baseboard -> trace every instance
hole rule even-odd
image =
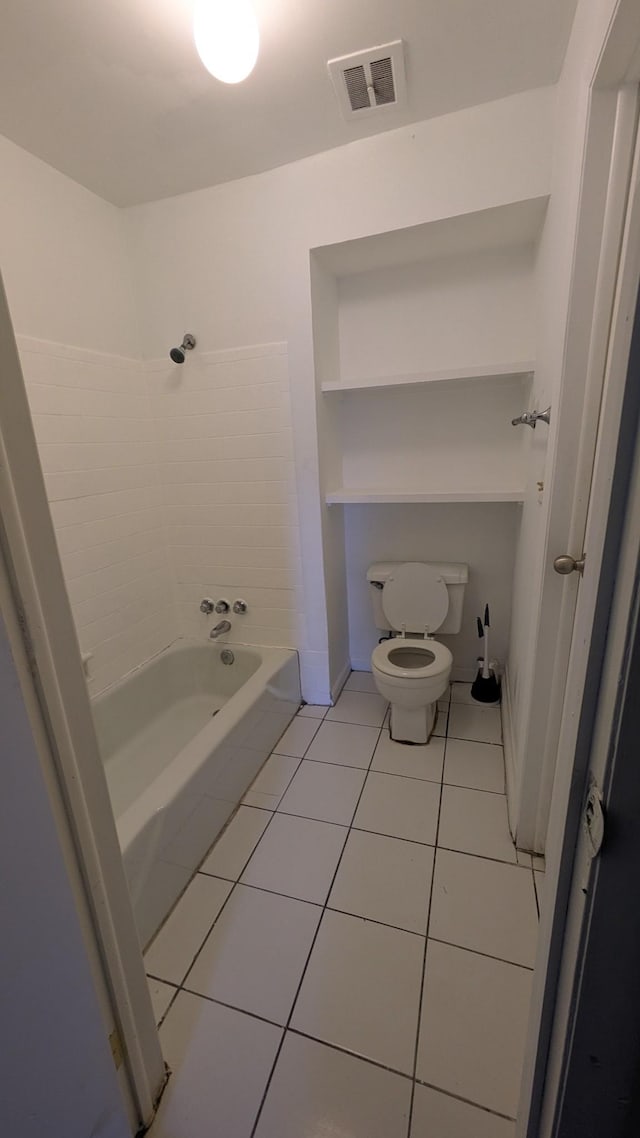
[[[351,669],[354,671],[359,671],[371,673],[372,669],[371,662],[371,656],[364,658],[355,658],[351,660]]]
[[[332,704],[335,704],[352,670],[350,662],[348,660],[343,667],[337,678],[331,685],[331,696]]]
[[[506,788],[509,826],[514,842],[516,839],[517,812],[516,795],[516,751],[513,718],[512,702],[511,698],[508,667],[505,666],[502,682],[502,692],[501,709],[505,768]]]

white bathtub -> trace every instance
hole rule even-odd
[[[288,649],[227,646],[181,640],[93,701],[93,713],[111,797],[140,939],[144,947],[150,940],[245,793],[301,703],[297,653]],[[225,666],[220,659],[224,647],[231,648],[235,662]]]

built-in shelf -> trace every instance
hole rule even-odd
[[[366,390],[384,388],[415,386],[432,383],[448,383],[463,381],[499,378],[516,381],[531,378],[535,367],[534,361],[529,360],[500,364],[492,364],[473,367],[427,371],[419,373],[366,377],[323,382],[320,389],[325,393]]]
[[[523,502],[525,493],[523,488],[515,488],[500,490],[487,490],[477,489],[442,491],[438,492],[399,490],[387,490],[372,488],[362,489],[340,488],[327,494],[325,500],[328,505],[341,504],[355,504],[380,503],[384,504],[405,503],[434,503]]]

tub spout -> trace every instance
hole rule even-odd
[[[229,632],[231,628],[231,623],[227,620],[221,620],[210,632],[209,637],[214,640],[225,633]]]

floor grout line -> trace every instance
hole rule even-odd
[[[441,816],[443,789],[443,783],[441,783],[436,826],[434,861],[427,910],[427,922],[418,1003],[412,1077],[412,1082],[407,1125],[407,1138],[411,1138],[411,1133],[413,1125],[413,1116],[418,1058],[421,1028],[422,1011],[425,987],[427,957],[429,938],[429,933],[435,876],[435,862],[437,854],[439,830]],[[447,737],[445,734],[445,742],[443,768],[443,775],[446,762]]]
[[[282,1033],[251,1131],[251,1138],[255,1136],[286,1038],[288,1033],[308,1039],[320,1045],[354,1057],[370,1065],[411,1081],[410,1106],[407,1125],[407,1138],[410,1138],[416,1085],[426,1086],[453,1099],[466,1103],[490,1115],[512,1121],[511,1117],[418,1078],[417,1071],[426,978],[426,966],[429,940],[456,948],[528,971],[534,971],[530,967],[439,938],[429,936],[434,894],[435,869],[438,849],[505,865],[511,865],[532,873],[535,902],[539,916],[539,903],[533,866],[522,866],[517,863],[465,850],[453,850],[439,845],[439,839],[444,787],[449,786],[507,797],[504,792],[488,791],[478,787],[460,787],[458,783],[447,783],[445,779],[447,746],[450,738],[457,740],[459,736],[449,736],[448,729],[451,711],[454,706],[474,706],[467,703],[449,700],[446,711],[439,708],[439,714],[444,724],[444,735],[434,735],[433,739],[443,739],[444,751],[441,779],[424,779],[411,775],[401,775],[396,772],[379,770],[372,765],[384,732],[388,732],[387,716],[379,727],[337,719],[326,720],[328,709],[322,717],[300,716],[317,724],[302,756],[287,756],[277,750],[277,743],[261,768],[275,754],[298,761],[274,809],[240,802],[223,831],[219,834],[200,864],[204,863],[237,814],[240,807],[259,810],[271,815],[262,833],[253,847],[236,878],[226,878],[214,873],[208,873],[199,867],[196,872],[231,884],[230,891],[200,944],[180,984],[149,973],[149,977],[175,989],[171,999],[158,1023],[160,1027],[181,991],[277,1027]],[[326,912],[333,912],[414,936],[423,937],[424,950],[419,994],[412,1074],[389,1067],[368,1056],[291,1026],[292,1020],[324,919]],[[198,992],[187,986],[187,979],[221,915],[238,885],[308,904],[322,909],[286,1021],[283,1025],[251,1011]],[[425,932],[418,932],[331,906],[329,901],[352,831],[372,834],[429,848],[434,850],[433,867],[429,892]],[[277,814],[340,827],[347,832],[323,903],[274,890],[242,882],[242,877]],[[373,773],[440,786],[435,839],[435,843],[420,842],[394,834],[383,833],[353,825],[369,777]],[[304,761],[362,771],[365,776],[348,825],[281,810],[281,804]],[[307,759],[308,751],[325,721],[349,726],[364,727],[378,732],[371,756],[366,766],[355,766],[351,764],[326,762],[318,759]],[[503,746],[484,740],[465,739],[461,741],[497,746]],[[360,692],[356,689],[343,689],[359,695],[376,695],[372,692]],[[299,710],[280,737],[279,741],[300,714]]]
[[[256,1116],[250,1138],[254,1138],[256,1131],[279,1059],[291,1022],[299,996],[324,918],[328,906],[325,902],[302,972],[291,1006],[284,1032],[275,1056],[274,1060]],[[382,726],[371,754],[370,763],[353,811],[346,838],[341,851],[332,877],[327,895],[327,900],[330,895],[339,870],[352,826],[366,783],[374,753],[382,731]]]

